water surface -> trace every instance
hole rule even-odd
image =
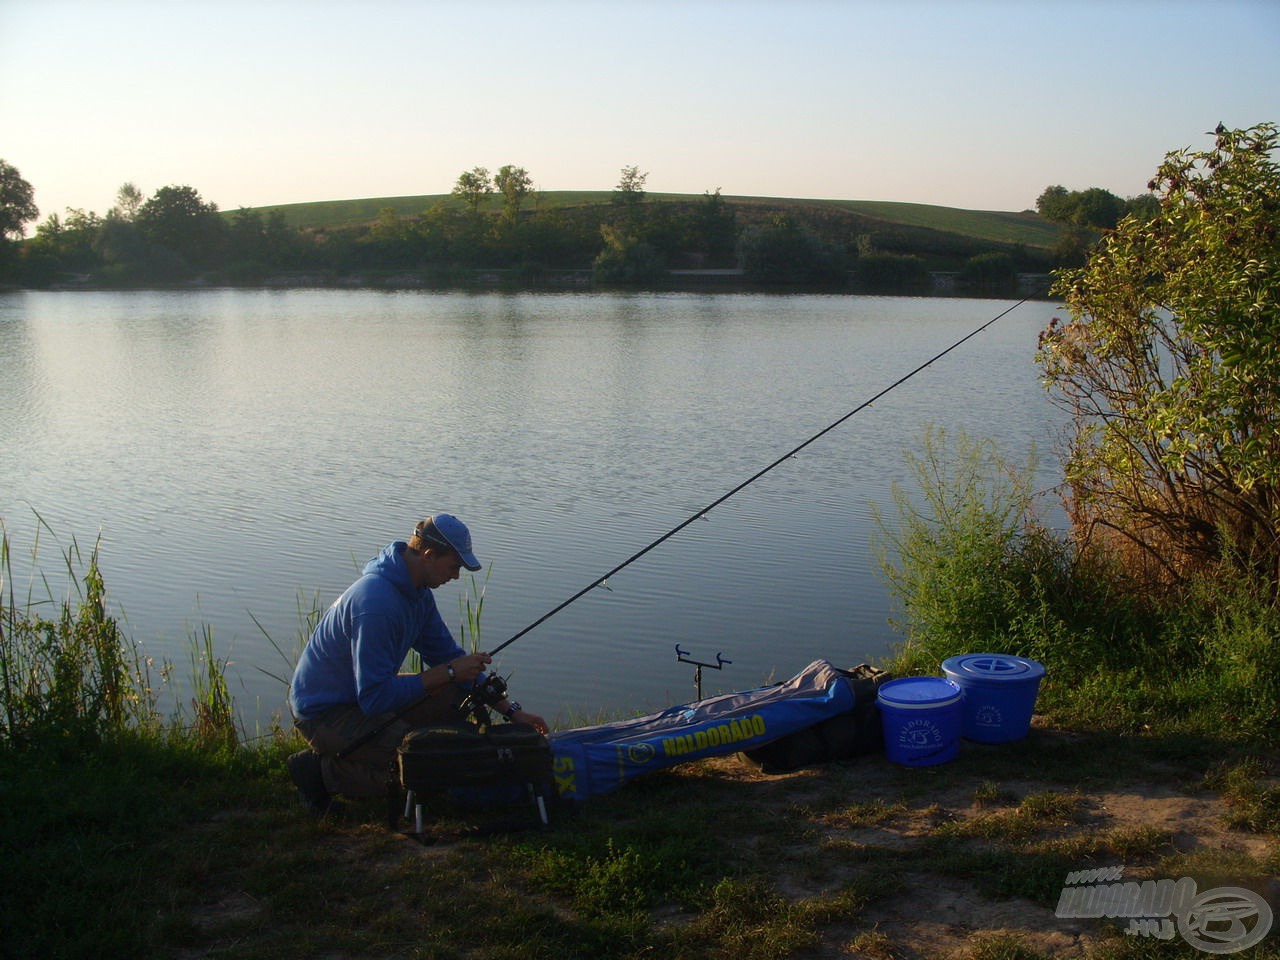
[[[469,522],[485,571],[481,645],[492,647],[1009,305],[1003,301],[754,294],[502,294],[212,290],[195,292],[34,292],[0,295],[0,511],[18,556],[33,543],[37,510],[65,546],[72,536],[85,548],[98,536],[111,603],[148,656],[173,662],[179,682],[189,674],[191,636],[210,628],[218,654],[232,659],[233,691],[251,727],[280,711],[286,662],[262,633],[292,656],[302,608],[328,604],[386,542],[407,537],[417,519],[439,509]],[[903,453],[918,449],[927,423],[996,438],[1016,458],[1038,444],[1048,487],[1057,417],[1039,386],[1033,359],[1037,334],[1059,307],[1030,302],[844,424],[511,646],[500,662],[519,698],[549,716],[653,709],[692,696],[692,669],[676,662],[675,643],[702,660],[722,652],[733,664],[703,677],[707,694],[788,676],[819,656],[844,664],[879,658],[900,638],[871,543],[873,506],[892,512],[890,485],[909,479]],[[465,579],[438,592],[442,612],[457,633]],[[57,575],[55,539],[46,531],[40,548],[47,574]]]

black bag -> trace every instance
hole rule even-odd
[[[875,702],[879,686],[891,678],[887,672],[866,664],[861,664],[841,673],[848,678],[854,692],[854,706],[851,710],[742,753],[743,757],[768,774],[789,772],[805,767],[823,763],[851,759],[861,755],[883,751],[881,717]]]
[[[555,796],[551,749],[547,738],[527,724],[513,723],[483,728],[461,723],[441,723],[409,731],[397,749],[397,773],[401,786],[409,793],[405,812],[416,805],[418,830],[421,834],[421,800],[425,797],[441,798],[446,796],[471,809],[529,801],[542,824],[549,824]]]

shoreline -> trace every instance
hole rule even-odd
[[[1021,300],[1057,300],[1046,292],[1051,279],[1049,274],[1020,274],[1014,288],[976,288],[960,285],[954,272],[934,272],[930,288],[872,288],[851,282],[839,285],[763,284],[745,281],[743,270],[671,270],[668,282],[643,284],[614,284],[594,281],[591,270],[543,270],[534,278],[519,270],[400,271],[335,274],[313,271],[283,274],[249,280],[239,280],[223,277],[205,277],[167,283],[102,283],[87,275],[44,286],[0,285],[0,294],[29,291],[80,292],[196,291],[226,289],[285,291],[296,289],[322,289],[396,291],[588,292],[678,292],[795,294]]]

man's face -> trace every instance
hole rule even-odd
[[[457,551],[432,548],[421,554],[421,585],[434,589],[459,577],[462,563]]]

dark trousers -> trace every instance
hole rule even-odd
[[[330,707],[315,718],[295,720],[295,726],[313,749],[321,755],[321,768],[326,790],[352,797],[384,797],[395,780],[394,763],[396,749],[408,731],[432,723],[457,721],[463,718],[459,706],[466,693],[451,684],[444,690],[427,698],[357,749],[340,759],[336,755],[350,744],[386,722],[393,714],[366,715],[355,703]]]

